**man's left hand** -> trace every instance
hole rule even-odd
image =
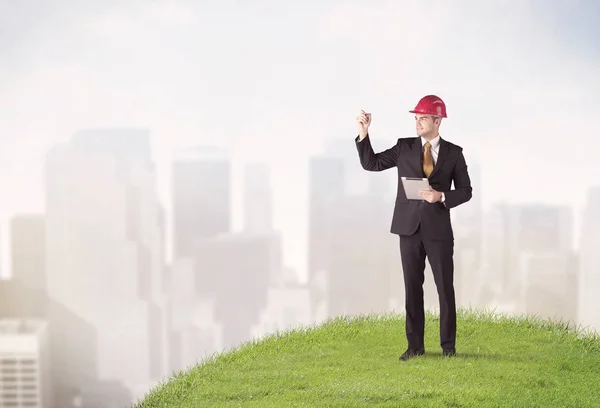
[[[418,193],[423,199],[430,203],[433,203],[441,201],[442,193],[435,190],[430,186],[430,190],[422,190]]]

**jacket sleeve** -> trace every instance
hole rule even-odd
[[[358,135],[355,139],[355,143],[357,148],[360,161],[363,168],[368,171],[381,171],[397,166],[398,150],[398,144],[386,150],[379,153],[375,153],[372,147],[369,136],[368,134],[361,142]]]
[[[470,177],[468,173],[468,168],[461,147],[457,161],[452,173],[452,179],[454,183],[454,189],[449,191],[445,192],[445,206],[450,209],[451,208],[456,207],[468,201],[472,198],[472,189]]]

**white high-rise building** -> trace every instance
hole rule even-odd
[[[175,260],[171,268],[168,290],[170,295],[169,309],[171,338],[170,345],[170,357],[169,366],[172,371],[179,371],[198,363],[199,361],[215,352],[221,351],[221,325],[215,320],[214,299],[207,297],[201,297],[197,295],[195,285],[195,276],[196,270],[193,259],[180,258]]]
[[[49,347],[47,322],[36,320],[1,319],[0,327],[0,407],[6,407],[51,408],[51,396]]]
[[[68,143],[55,146],[47,156],[46,180],[47,250],[46,269],[48,296],[94,325],[96,330],[97,372],[100,381],[117,381],[131,390],[134,398],[140,397],[167,374],[167,364],[164,295],[164,261],[162,209],[158,201],[155,183],[156,175],[150,152],[149,137],[147,131],[132,129],[100,130],[81,131]],[[73,356],[83,351],[70,349]]]
[[[590,189],[582,219],[581,238],[580,249],[581,255],[578,318],[580,322],[584,327],[592,329],[600,333],[600,301],[598,295],[600,286],[600,252],[598,249],[598,242],[600,242],[600,184]]]
[[[259,322],[253,326],[252,338],[259,338],[273,333],[276,331],[285,331],[312,324],[310,313],[310,293],[307,285],[296,285],[287,285],[284,287],[269,287],[268,294],[267,307],[262,311]]]
[[[523,265],[521,261],[521,254],[540,254],[555,253],[571,250],[573,225],[572,212],[569,207],[540,205],[513,205],[499,204],[493,206],[491,210],[487,215],[483,224],[482,268],[485,272],[481,280],[481,285],[485,293],[492,293],[504,300],[514,301],[518,299],[525,284]]]
[[[579,270],[577,258],[573,252],[565,250],[541,253],[525,253],[521,255],[522,284],[520,286],[521,291],[519,299],[519,307],[528,314],[559,321],[568,322],[573,325],[577,323],[578,275]]]
[[[248,233],[264,233],[273,231],[273,213],[272,192],[270,179],[269,168],[264,163],[248,163],[244,168],[244,184],[243,189],[244,215],[243,219],[244,223],[244,231]]]
[[[227,150],[209,146],[196,146],[178,150],[173,158],[172,173],[173,227],[174,258],[193,258],[199,241],[221,234],[231,232],[232,208],[231,197],[232,161]]]

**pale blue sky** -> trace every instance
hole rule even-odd
[[[265,158],[277,169],[275,221],[287,233],[286,260],[303,271],[306,224],[306,157],[319,150],[326,137],[346,137],[353,144],[355,114],[362,108],[373,113],[372,135],[376,151],[389,147],[397,137],[414,135],[412,116],[407,112],[424,94],[437,93],[447,102],[449,117],[442,125],[441,136],[463,146],[468,160],[482,161],[485,205],[498,200],[580,204],[589,185],[599,181],[600,169],[596,159],[600,147],[594,120],[600,106],[600,69],[598,15],[600,8],[595,2],[432,1],[425,5],[412,1],[365,2],[333,1],[291,6],[280,2],[204,2],[202,7],[191,1],[78,2],[65,0],[41,6],[36,1],[0,2],[0,47],[0,107],[0,188],[5,199],[0,206],[1,219],[20,211],[42,210],[41,157],[50,144],[69,139],[74,132],[88,126],[142,125],[151,129],[161,173],[161,195],[168,200],[168,162],[173,148],[194,143],[232,144],[236,158]]]

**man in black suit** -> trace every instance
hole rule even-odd
[[[390,232],[400,236],[400,250],[405,284],[406,334],[409,348],[399,357],[402,361],[424,354],[424,328],[425,322],[423,290],[425,263],[426,256],[430,263],[438,293],[440,308],[440,342],[444,356],[454,356],[456,352],[456,309],[453,282],[454,269],[453,262],[454,239],[449,210],[468,201],[472,198],[471,182],[461,147],[439,137],[440,120],[447,117],[445,103],[436,95],[426,95],[411,112],[415,114],[417,137],[399,138],[393,147],[376,154],[372,147],[368,132],[372,115],[362,110],[356,120],[359,133],[355,141],[362,167],[368,171],[382,171],[393,167],[397,167],[398,177],[428,177],[431,190],[419,192],[423,200],[407,200],[403,186],[399,181]],[[455,187],[451,191],[452,181]]]

